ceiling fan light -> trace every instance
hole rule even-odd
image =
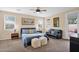
[[[39,13],[41,12],[37,12],[35,13]]]

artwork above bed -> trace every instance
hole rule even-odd
[[[28,18],[22,17],[22,25],[34,25],[35,23],[35,19],[33,18]]]

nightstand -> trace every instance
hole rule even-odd
[[[11,33],[11,37],[12,41],[14,39],[19,39],[19,33]]]

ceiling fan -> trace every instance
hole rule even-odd
[[[46,12],[48,10],[42,9],[39,7],[35,8],[37,9],[30,9],[31,11],[35,11],[32,13],[37,13]]]

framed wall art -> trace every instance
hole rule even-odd
[[[55,17],[54,19],[53,17],[53,26],[55,27],[59,27],[59,17]]]
[[[22,25],[34,25],[35,23],[35,19],[33,18],[28,18],[22,17]]]
[[[14,30],[16,25],[16,17],[14,16],[4,16],[4,29],[7,30]]]

